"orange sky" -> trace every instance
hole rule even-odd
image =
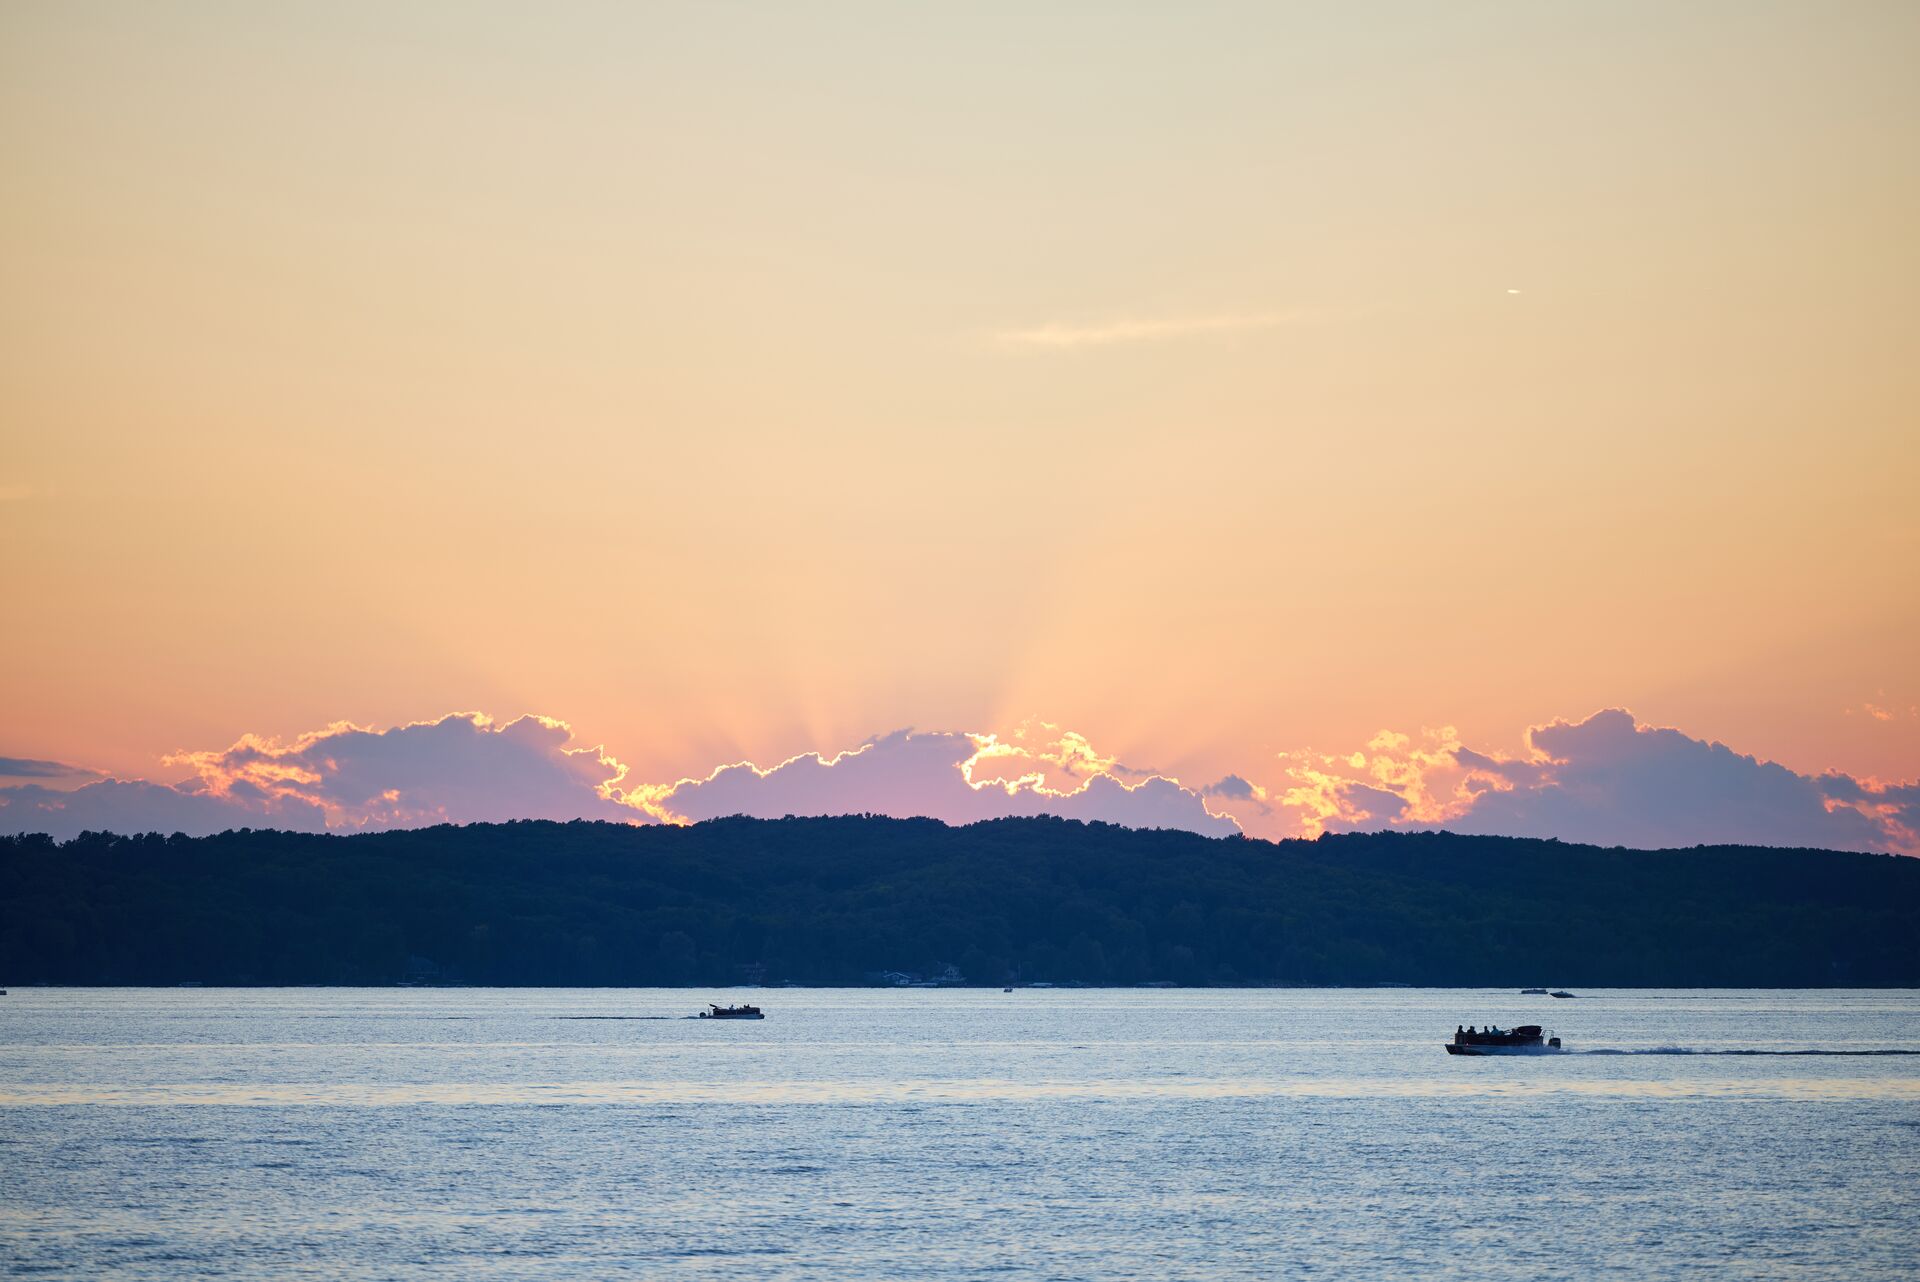
[[[1903,780],[1920,775],[1920,236],[1920,8],[1905,3],[901,6],[7,4],[0,29],[0,753],[172,780],[162,755],[352,722],[385,727],[471,708],[561,717],[649,781],[852,745],[900,727],[1006,733],[1034,716],[1071,728],[1119,760],[1198,784],[1231,772],[1279,788],[1282,752],[1358,750],[1380,730],[1454,726],[1465,743],[1519,753],[1524,727],[1614,706],[1795,768]]]

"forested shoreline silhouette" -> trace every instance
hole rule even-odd
[[[945,977],[949,982],[1120,985],[1352,984],[1670,986],[1910,986],[1920,982],[1920,860],[1857,853],[1729,846],[1653,852],[1440,833],[1355,834],[1276,843],[1034,817],[951,827],[935,820],[850,818],[722,819],[681,828],[529,821],[336,836],[245,830],[202,838],[86,834],[62,844],[42,836],[0,837],[0,984],[236,984],[717,985],[750,982],[844,985]]]

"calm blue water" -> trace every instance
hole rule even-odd
[[[1920,993],[1610,992],[1564,1002],[1501,991],[755,991],[765,1022],[718,1023],[672,1018],[740,993],[639,990],[18,990],[0,1002],[0,1265],[17,1276],[396,1278],[1207,1278],[1450,1276],[1466,1278],[1907,1278],[1920,1262]],[[1439,1048],[1458,1022],[1548,1023],[1580,1054],[1538,1059],[1454,1059]],[[1910,1054],[1776,1054],[1810,1048]]]

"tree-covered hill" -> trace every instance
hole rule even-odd
[[[507,985],[623,985],[740,982],[863,983],[882,970],[934,974],[951,964],[970,981],[1223,984],[1920,985],[1920,860],[1818,851],[1723,847],[1651,852],[1443,834],[1354,835],[1280,844],[1032,818],[949,827],[933,820],[847,819],[719,820],[684,828],[530,822],[330,837],[250,830],[203,838],[87,834],[61,845],[43,837],[0,838],[0,983],[175,984],[393,983],[407,978]]]

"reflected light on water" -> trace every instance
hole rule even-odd
[[[0,1090],[0,1107],[109,1105],[153,1107],[192,1106],[316,1106],[385,1108],[442,1105],[782,1105],[923,1102],[933,1103],[1286,1098],[1493,1098],[1554,1096],[1655,1099],[1730,1098],[1793,1100],[1920,1100],[1920,1079],[1788,1078],[1666,1081],[1602,1080],[1317,1080],[1292,1082],[1252,1080],[1158,1081],[1016,1081],[1001,1079],[898,1081],[745,1081],[711,1082],[610,1081],[485,1083],[453,1082],[389,1084],[341,1083],[197,1083],[131,1086],[21,1086]]]

